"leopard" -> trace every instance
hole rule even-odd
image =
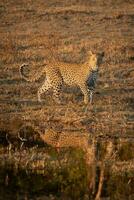
[[[61,165],[62,161],[67,163],[66,154],[63,158],[63,156],[60,157],[59,155],[62,155],[63,152],[72,152],[72,150],[78,150],[78,152],[82,152],[82,155],[84,160],[87,167],[87,175],[89,178],[89,185],[90,189],[94,192],[95,187],[96,173],[96,146],[96,138],[93,137],[88,130],[84,130],[66,129],[56,129],[52,126],[48,125],[43,127],[34,123],[30,121],[25,121],[20,127],[18,131],[18,133],[26,128],[30,128],[30,130],[33,130],[34,136],[36,133],[36,137],[33,138],[39,139],[39,137],[44,144],[45,149],[47,148],[48,150],[52,149],[56,151],[58,156],[58,161],[61,167]],[[20,135],[18,135],[21,142],[24,142],[28,140],[25,138],[20,137]],[[48,153],[49,155],[49,151],[47,151]],[[70,158],[70,153],[69,156]],[[56,159],[55,162],[56,164]]]
[[[90,49],[87,53],[85,61],[82,63],[71,63],[63,62],[56,60],[57,61],[54,60],[45,64],[44,65],[43,69],[32,77],[27,77],[23,71],[24,67],[25,67],[29,66],[25,63],[20,66],[20,76],[26,80],[27,81],[34,81],[38,80],[45,72],[46,77],[41,87],[39,87],[37,94],[39,103],[40,102],[42,101],[41,97],[43,93],[45,93],[50,90],[52,90],[54,98],[57,103],[61,103],[61,92],[63,88],[64,83],[65,84],[72,87],[76,86],[79,87],[84,97],[84,103],[87,105],[89,101],[89,96],[90,98],[90,103],[92,103],[92,100],[93,90],[90,90],[90,82],[94,83],[93,84],[93,87],[95,87],[96,78],[93,78],[93,75],[98,74],[99,68],[102,62],[104,56],[104,52],[100,53],[93,53]]]
[[[56,148],[67,148],[71,147],[78,148],[83,148],[81,149],[86,150],[88,148],[89,144],[89,137],[88,133],[81,133],[73,131],[61,131],[63,132],[56,131],[51,128],[45,130],[45,134],[40,132],[39,133],[40,137],[42,140],[43,141],[49,145]]]

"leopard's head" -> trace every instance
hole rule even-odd
[[[102,62],[104,56],[104,52],[96,54],[91,51],[88,52],[89,61],[91,68],[92,71],[98,71],[98,68],[99,66]]]

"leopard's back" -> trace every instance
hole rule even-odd
[[[81,133],[69,131],[61,132],[57,132],[51,129],[47,129],[49,130],[46,130],[44,134],[41,134],[41,137],[44,142],[52,146],[53,147],[62,148],[66,148],[70,147],[77,148],[86,149],[88,147],[88,143],[89,137],[88,133]]]

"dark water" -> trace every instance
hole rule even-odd
[[[27,147],[24,145],[20,150],[20,146],[7,151],[7,147],[1,148],[0,161],[0,200],[33,200],[56,199],[95,199],[98,192],[99,185],[102,179],[101,191],[100,195],[101,199],[124,200],[134,200],[134,194],[133,188],[134,182],[134,168],[133,139],[129,140],[123,139],[121,142],[115,139],[110,143],[102,138],[99,138],[99,143],[97,140],[95,152],[88,154],[88,160],[94,160],[87,164],[86,159],[85,152],[78,148],[65,148],[58,150],[51,147],[32,146]],[[107,149],[108,144],[112,144],[112,154],[108,155]]]
[[[94,199],[93,195],[87,192],[87,188],[85,186],[85,181],[86,177],[83,176],[81,180],[77,177],[74,177],[74,180],[71,179],[69,183],[69,180],[67,186],[66,181],[62,179],[62,174],[64,178],[62,170],[57,177],[57,181],[53,179],[54,174],[51,174],[47,177],[46,174],[41,174],[24,170],[18,169],[20,170],[15,170],[10,166],[0,167],[0,200],[23,200],[21,199],[27,200],[27,199],[31,200],[35,200],[40,199],[40,200],[49,199],[84,199],[85,196],[89,196],[90,199]],[[133,200],[134,194],[133,195],[134,174],[129,172],[130,173],[126,173],[117,175],[109,176],[108,174],[105,178],[105,181],[103,186],[102,195],[103,198],[110,197],[107,199],[124,199],[122,200],[128,199]],[[79,180],[82,184],[84,185],[79,185]],[[66,169],[63,173],[67,173]]]
[[[41,200],[46,199],[45,196],[51,194],[51,190],[47,184],[47,179],[42,175],[36,173],[28,172],[24,170],[15,170],[10,166],[5,166],[4,168],[0,168],[0,200],[13,200],[32,199],[30,200],[38,199],[39,196]]]

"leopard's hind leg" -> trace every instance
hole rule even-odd
[[[46,79],[42,86],[38,89],[38,101],[41,102],[41,95],[50,89],[51,89],[52,85],[51,87],[50,81]]]
[[[62,86],[63,82],[61,80],[60,83],[59,81],[57,85],[57,82],[53,87],[53,91],[54,99],[56,102],[56,103],[60,104],[61,102],[61,96]]]

